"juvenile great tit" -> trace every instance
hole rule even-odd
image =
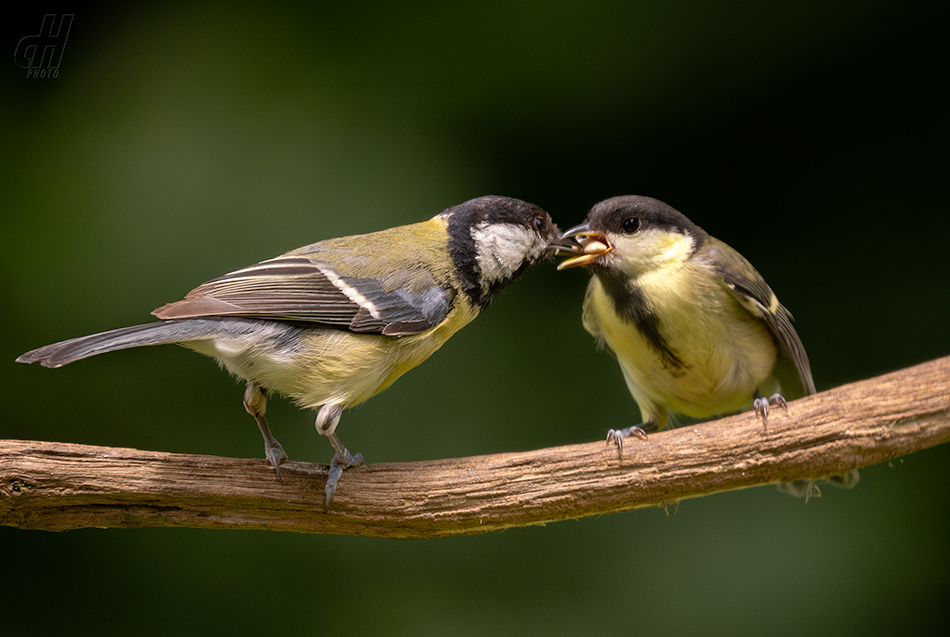
[[[423,362],[491,302],[495,295],[541,257],[552,254],[559,232],[547,213],[536,205],[507,197],[485,196],[447,209],[428,221],[362,235],[325,240],[208,281],[191,291],[183,300],[168,304],[152,312],[161,321],[108,331],[52,344],[23,354],[16,361],[54,368],[97,354],[139,346],[175,343],[212,357],[233,374],[247,381],[243,406],[256,421],[265,441],[265,456],[280,477],[279,465],[288,457],[264,420],[268,391],[285,395],[302,407],[317,409],[316,430],[329,439],[335,451],[325,491],[328,508],[344,468],[364,463],[361,454],[352,455],[334,433],[344,409],[359,404],[389,387],[398,377]]]
[[[575,255],[558,265],[559,270],[585,265],[593,273],[583,304],[583,323],[586,330],[617,357],[628,388],[641,410],[642,424],[608,432],[608,440],[622,448],[624,438],[666,427],[670,412],[700,418],[737,411],[751,403],[767,425],[769,406],[786,406],[781,390],[791,397],[816,393],[806,350],[791,323],[792,317],[760,275],[742,255],[710,235],[669,205],[649,197],[623,196],[601,201],[591,209],[586,222],[563,233],[561,249]]]

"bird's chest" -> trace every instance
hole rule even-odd
[[[680,413],[700,417],[737,409],[750,400],[759,383],[770,375],[776,356],[775,345],[766,327],[745,310],[719,281],[687,267],[668,269],[640,277],[622,296],[599,284],[589,298],[598,318],[601,335],[617,356],[628,380],[653,401]]]

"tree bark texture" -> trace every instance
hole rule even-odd
[[[349,469],[344,473],[329,513],[323,507],[327,466],[294,461],[283,464],[281,482],[263,459],[239,459],[36,441],[0,440],[0,525],[29,529],[62,530],[90,527],[126,528],[152,526],[258,529],[411,538],[463,535],[662,505],[727,490],[841,474],[859,467],[883,462],[950,440],[950,356],[875,378],[847,385],[789,403],[789,414],[773,409],[767,430],[761,419],[749,413],[627,440],[622,452],[603,441],[524,452],[410,463],[378,463]]]

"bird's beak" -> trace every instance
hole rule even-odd
[[[557,269],[561,270],[574,267],[596,264],[601,256],[614,250],[603,233],[592,231],[587,223],[585,223],[568,230],[561,235],[556,245],[559,251],[574,255],[576,255],[559,264]]]

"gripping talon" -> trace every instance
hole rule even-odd
[[[770,407],[782,407],[787,415],[788,412],[787,400],[780,394],[776,393],[771,396],[767,399],[762,396],[756,391],[753,404],[756,415],[761,417],[766,431],[768,431],[768,416]]]
[[[631,426],[631,427],[620,430],[609,429],[606,440],[607,444],[614,443],[618,446],[618,449],[622,455],[623,447],[623,439],[631,436],[635,436],[641,439],[647,439],[647,435],[644,429],[639,426]]]
[[[607,444],[615,443],[617,446],[621,454],[623,450],[623,437],[621,431],[612,429],[610,429],[607,434],[606,441]]]
[[[776,393],[769,398],[768,402],[770,406],[779,406],[783,408],[786,414],[788,414],[788,408],[786,399],[780,394]]]
[[[768,429],[768,421],[769,401],[761,396],[755,398],[753,403],[755,411],[757,417],[761,417],[764,422],[766,430]]]
[[[625,431],[627,432],[627,436],[633,435],[641,439],[646,440],[648,436],[645,430],[639,426],[634,426]]]
[[[362,454],[358,452],[355,456],[351,454],[344,448],[342,454],[336,453],[331,461],[325,491],[326,496],[325,507],[326,511],[329,511],[330,505],[338,483],[345,469],[354,466],[365,464]]]
[[[278,442],[275,446],[265,445],[265,457],[273,468],[279,481],[281,480],[280,464],[288,460],[288,456],[280,444]]]

